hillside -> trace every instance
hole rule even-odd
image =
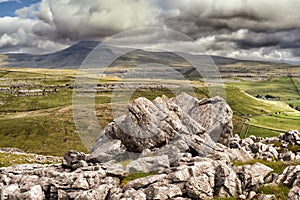
[[[295,65],[262,61],[241,60],[223,57],[191,54],[182,53],[191,59],[199,62],[200,63],[205,63],[208,58],[210,63],[215,63],[218,67],[223,79],[232,79],[236,78],[257,80],[266,79],[270,77],[287,77],[291,76],[300,79],[300,65]],[[186,78],[198,81],[201,76],[188,62],[174,52],[152,52],[139,49],[131,51],[128,48],[129,53],[123,55],[114,61],[110,66],[111,69],[105,72],[111,75],[123,76],[125,79],[128,72],[138,74],[139,77],[148,76],[153,71],[157,71],[157,67],[154,65],[150,65],[146,67],[136,67],[149,63],[154,63],[166,65],[176,70]],[[78,69],[89,54],[99,43],[95,41],[82,41],[65,49],[49,54],[42,55],[22,54],[5,54],[0,56],[0,67],[29,68],[62,69]],[[102,46],[101,50],[97,50],[99,55],[97,66],[101,66],[107,62],[107,55],[112,56],[116,56],[124,51],[124,47],[108,46]],[[161,68],[160,74],[168,73],[167,69]]]
[[[122,117],[116,119],[97,134],[98,139],[93,142],[91,150],[89,154],[72,150],[67,151],[63,157],[61,163],[57,163],[57,157],[48,157],[32,154],[27,155],[12,149],[11,154],[0,152],[0,157],[11,158],[12,163],[0,158],[1,173],[0,179],[1,199],[33,199],[37,196],[41,199],[102,199],[160,199],[164,200],[171,199],[271,199],[290,200],[299,199],[298,187],[299,179],[300,156],[299,152],[300,136],[299,131],[291,131],[281,134],[277,137],[267,138],[252,136],[242,139],[238,135],[232,136],[232,121],[233,111],[223,98],[216,97],[200,100],[184,92],[172,98],[164,96],[155,98],[152,102],[144,97],[135,99],[127,105],[128,113]],[[9,165],[26,161],[26,165]],[[41,164],[31,164],[35,159]],[[89,119],[82,120],[90,123]],[[212,109],[213,113],[207,112]]]
[[[76,70],[38,69],[1,69],[0,90],[0,94],[1,98],[0,103],[0,147],[16,147],[29,152],[42,154],[61,155],[70,148],[82,151],[86,151],[77,134],[73,119],[72,106],[72,86],[76,77]],[[263,127],[278,129],[283,132],[293,129],[300,129],[300,124],[294,122],[298,120],[299,113],[284,103],[277,102],[254,98],[238,88],[234,86],[226,86],[226,99],[234,112],[234,133],[240,134],[243,122],[249,122]],[[111,90],[104,90],[96,95],[96,112],[101,127],[105,127],[113,118],[110,108],[111,100]],[[140,89],[133,93],[131,99],[139,97],[146,97],[152,100],[158,96],[166,95],[170,97],[175,95],[170,91],[162,88],[157,90],[145,89]],[[100,80],[101,84],[111,86],[117,83],[121,84],[122,82],[135,84],[137,80],[116,78],[108,76]],[[197,81],[193,81],[194,89],[198,98],[202,98],[207,96],[207,88]],[[277,132],[271,132],[261,129],[251,127],[249,134],[271,136],[280,134]],[[19,90],[28,90],[28,95],[24,95]],[[43,94],[38,94],[42,90],[48,90]],[[177,84],[184,84],[177,80],[176,80]],[[260,118],[264,120],[257,120]]]
[[[61,155],[70,148],[82,151],[86,151],[77,134],[73,119],[72,106],[72,96],[74,84],[77,74],[77,69],[85,58],[99,42],[83,41],[68,48],[51,54],[43,55],[15,54],[0,55],[0,106],[0,147],[17,147],[23,150],[35,153]],[[226,84],[225,91],[226,100],[233,110],[234,133],[243,135],[274,136],[292,129],[300,129],[300,114],[294,109],[300,107],[300,66],[279,63],[238,60],[213,56],[212,58],[218,66],[223,79]],[[166,83],[184,86],[188,83],[192,84],[195,94],[199,98],[208,97],[208,89],[201,81],[201,76],[184,60],[173,53],[167,52],[149,52],[141,50],[135,50],[117,59],[106,71],[106,75],[99,80],[95,99],[97,116],[102,128],[114,119],[111,112],[111,95],[115,88],[126,84],[134,86],[143,82],[155,72],[158,77],[152,81],[162,85]],[[163,87],[152,86],[136,90],[131,96],[131,100],[140,97],[146,97],[152,100],[158,96],[166,95],[170,97],[174,96],[173,92]],[[170,71],[163,69],[159,66],[151,65],[142,68],[134,67],[146,63],[161,63],[172,67],[185,76],[186,80],[172,80],[172,76],[166,75]],[[116,47],[104,49],[106,53],[114,54],[121,50]],[[193,55],[197,59],[201,59],[201,55]],[[131,90],[124,88],[125,94]],[[127,75],[137,74],[136,78]],[[275,97],[267,100],[267,96]]]
[[[60,51],[49,54],[42,55],[22,54],[16,53],[4,54],[7,58],[3,60],[5,63],[1,67],[31,68],[63,68],[78,69],[86,57],[100,42],[94,41],[82,41],[80,42]],[[127,65],[123,63],[143,63],[147,62],[152,63],[158,63],[162,62],[166,64],[170,64],[172,66],[187,66],[187,64],[184,60],[174,53],[170,52],[151,52],[137,49],[119,58],[116,63],[122,63],[126,66]],[[254,61],[244,61],[230,58],[215,56],[211,56],[212,60],[218,65],[222,65],[233,64],[244,62],[251,63],[261,63]],[[120,51],[120,47],[115,47],[110,46],[102,48],[103,52],[98,53],[108,54],[107,53],[115,55]],[[204,55],[194,55],[194,59],[201,59]]]

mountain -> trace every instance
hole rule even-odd
[[[89,54],[100,42],[94,41],[82,41],[65,49],[49,54],[40,55],[24,54],[4,54],[7,58],[2,66],[8,67],[29,68],[66,68],[75,69],[79,68],[83,61]],[[141,50],[134,50],[129,53],[122,56],[114,63],[144,63],[159,63],[164,62],[164,64],[168,64],[177,65],[186,61],[174,53],[170,52],[152,52]],[[231,64],[236,63],[241,61],[235,59],[215,56],[211,56],[212,60],[218,65]],[[108,53],[116,56],[121,47],[106,47],[102,49],[104,55]],[[198,59],[205,56],[202,55],[196,55],[192,56]]]
[[[98,42],[88,41],[83,41],[85,42],[80,42],[63,50],[59,51],[49,54],[42,55],[22,54],[4,54],[8,57],[5,61],[7,66],[13,67],[28,68],[78,68],[87,55],[92,51],[92,49],[98,45]]]

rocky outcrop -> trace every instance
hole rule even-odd
[[[230,139],[229,145],[230,147],[229,154],[233,149],[238,150],[239,155],[236,160],[242,160],[241,156],[245,158],[252,158],[270,161],[278,160],[283,161],[293,161],[300,162],[300,152],[290,147],[296,147],[300,145],[297,145],[298,138],[300,135],[298,131],[292,130],[281,134],[277,137],[263,138],[252,136],[248,138],[242,139],[236,135]],[[233,157],[231,154],[231,161]]]
[[[271,161],[300,161],[300,153],[294,150],[295,145],[299,145],[299,131],[290,131],[273,138],[261,138],[253,136],[243,139],[236,135],[232,136],[231,111],[226,102],[218,97],[209,99],[199,100],[186,94],[182,94],[174,98],[169,99],[165,97],[157,98],[152,102],[144,98],[139,98],[128,106],[129,114],[117,119],[106,127],[99,137],[90,154],[74,151],[67,152],[62,159],[62,164],[45,165],[29,164],[0,168],[0,200],[15,199],[42,200],[47,199],[104,200],[135,199],[139,200],[156,199],[212,199],[216,197],[238,197],[242,199],[274,199],[275,195],[258,194],[259,189],[262,185],[269,184],[279,185],[284,184],[290,188],[289,199],[300,199],[300,165],[287,167],[281,174],[275,174],[271,168],[258,162],[251,164],[234,165],[235,161],[246,161],[256,159]]]
[[[278,138],[282,141],[284,141],[290,143],[294,145],[300,145],[300,136],[299,131],[295,130],[290,130],[292,131],[289,131],[280,135],[279,136]]]
[[[232,112],[229,106],[223,99],[216,97],[209,99],[205,99],[199,100],[183,92],[181,95],[170,99],[165,96],[156,98],[153,102],[145,98],[138,98],[128,105],[128,114],[120,117],[116,119],[103,130],[94,146],[91,150],[91,159],[97,159],[100,161],[105,161],[115,159],[119,156],[126,155],[125,151],[128,152],[140,153],[152,151],[154,153],[159,148],[164,147],[164,153],[172,153],[176,155],[180,152],[185,152],[192,151],[198,154],[206,154],[210,151],[214,151],[216,141],[226,145],[229,143],[228,138],[232,136]]]
[[[273,176],[272,169],[260,163],[256,163],[251,165],[235,166],[231,163],[230,158],[235,157],[226,153],[238,148],[229,148],[217,143],[216,147],[223,150],[214,154],[210,154],[206,157],[193,156],[191,153],[178,154],[177,160],[172,164],[168,163],[169,157],[166,155],[139,158],[130,162],[126,168],[119,164],[111,162],[99,163],[92,162],[89,158],[90,156],[80,152],[72,151],[67,152],[62,160],[62,164],[50,165],[42,165],[32,164],[20,165],[4,168],[0,168],[0,199],[97,199],[198,199],[212,199],[217,196],[221,197],[238,196],[242,199],[250,199],[254,198],[263,199],[274,199],[274,195],[257,195],[258,188],[270,181],[273,184],[284,184],[291,188],[289,195],[289,199],[299,199],[300,170],[299,165],[287,167],[279,176]],[[245,152],[249,152],[248,156],[255,156],[249,146],[261,144],[261,139],[254,138],[242,139],[237,140],[237,135],[229,140],[234,141],[245,149]],[[153,171],[154,168],[157,174],[135,179],[129,182],[123,182],[130,173],[137,171]],[[254,152],[264,152],[269,148],[264,146],[257,149]]]
[[[236,168],[225,161],[219,160],[218,161],[207,158],[194,157],[177,167],[170,167],[164,166],[157,175],[153,175],[136,179],[122,186],[122,181],[130,172],[118,164],[101,163],[87,163],[88,166],[81,166],[74,170],[73,166],[64,165],[38,165],[32,164],[21,165],[5,168],[1,168],[0,185],[0,199],[103,199],[169,199],[178,197],[186,197],[190,199],[210,199],[214,196],[221,196],[225,197],[230,196],[247,195],[253,186],[258,187],[264,183],[264,179],[271,170],[267,167],[260,164],[248,165],[242,168]],[[248,174],[242,180],[240,174]],[[66,155],[74,154],[73,150]],[[138,162],[134,160],[130,165]],[[77,154],[82,156],[82,153]]]

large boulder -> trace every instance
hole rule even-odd
[[[194,151],[200,154],[206,154],[214,150],[216,141],[228,146],[230,136],[232,136],[232,112],[226,101],[219,97],[215,97],[208,99],[199,100],[185,93],[183,93],[175,97],[170,99],[165,96],[159,97],[152,101],[142,97],[138,98],[128,105],[128,114],[120,117],[116,119],[105,128],[101,133],[95,144],[91,150],[91,157],[96,158],[100,161],[105,161],[114,156],[124,153],[124,149],[130,152],[141,153],[146,150],[154,150],[169,145],[165,150],[170,152],[171,146],[181,145],[175,150],[181,152]],[[118,143],[111,141],[119,141]],[[188,148],[181,148],[184,146]]]

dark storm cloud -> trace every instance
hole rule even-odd
[[[76,1],[68,0],[44,0],[39,4],[16,11],[17,17],[13,18],[0,18],[0,47],[22,47],[21,51],[50,51],[64,47],[80,40],[90,40],[94,39],[101,40],[106,37],[128,29],[151,26],[169,28],[183,33],[198,41],[210,54],[214,54],[235,57],[249,56],[258,59],[298,59],[298,52],[300,36],[300,1],[296,0],[275,1],[265,0],[233,0],[229,1],[219,0],[114,0],[107,1],[103,0],[80,0]],[[182,45],[183,41],[177,41]]]
[[[279,1],[257,0],[234,0],[230,1],[214,0],[193,1],[187,0],[161,0],[160,3],[164,9],[161,19],[166,26],[187,34],[203,43],[209,52],[230,56],[237,56],[246,50],[249,56],[259,53],[265,56],[267,52],[276,57],[293,56],[298,56],[298,54],[294,54],[291,49],[298,48],[300,36],[299,32],[300,24],[300,2],[296,0]],[[206,45],[209,40],[211,45]]]
[[[299,46],[299,39],[300,41],[299,33],[299,29],[295,29],[297,30],[280,31],[276,32],[277,31],[271,31],[261,32],[259,33],[246,30],[241,38],[239,38],[235,36],[231,37],[227,35],[227,37],[225,36],[218,36],[217,39],[219,42],[222,41],[232,42],[236,43],[236,44],[238,48],[247,49],[255,48],[268,47],[272,47],[272,46],[280,48],[298,48]]]
[[[292,52],[295,57],[300,57],[300,48],[294,48],[296,49],[292,49]]]

